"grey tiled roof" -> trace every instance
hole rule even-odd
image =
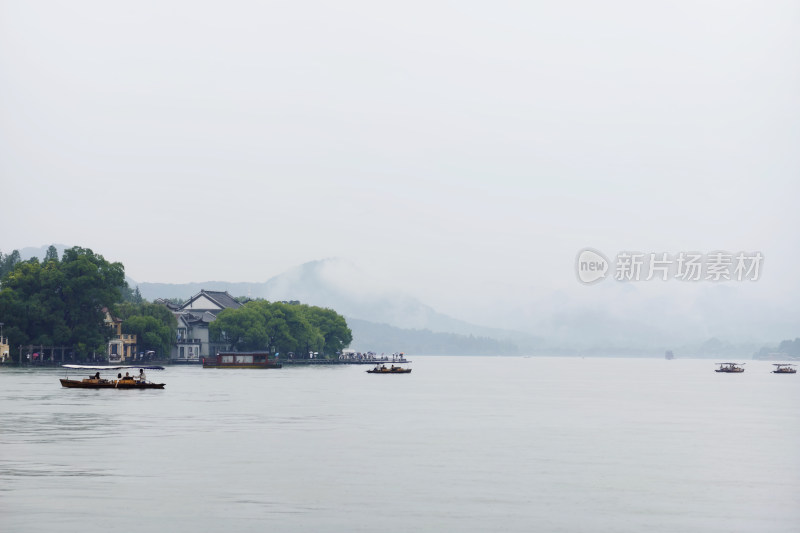
[[[154,300],[154,304],[158,304],[166,306],[169,309],[173,311],[176,310],[180,308],[180,306],[169,301],[163,298],[158,298]]]
[[[223,308],[238,308],[242,305],[234,299],[227,291],[209,291],[201,290],[201,293],[205,294],[209,298],[216,302]]]
[[[187,326],[193,326],[204,323],[207,324],[214,321],[216,318],[212,313],[208,312],[194,313],[196,312],[182,311],[181,314],[181,319],[185,322]]]
[[[173,314],[175,315],[177,320],[178,320],[178,326],[180,327],[182,322],[184,327],[188,325],[187,316],[186,318],[185,313],[181,312],[174,312]]]
[[[217,304],[222,309],[231,308],[235,309],[240,307],[243,305],[238,302],[226,291],[211,291],[201,290],[200,292],[188,300],[180,309],[184,309],[187,307],[200,297],[204,296],[211,301]],[[216,309],[208,309],[208,311],[219,311]]]

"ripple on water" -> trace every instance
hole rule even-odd
[[[0,480],[10,480],[14,478],[49,477],[59,478],[64,477],[104,477],[112,475],[111,473],[99,468],[87,468],[58,463],[38,462],[33,462],[29,461],[23,462],[0,460]]]

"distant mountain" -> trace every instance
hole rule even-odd
[[[353,333],[353,341],[351,348],[360,351],[370,351],[387,354],[402,351],[409,355],[417,354],[434,355],[516,355],[520,353],[518,348],[515,344],[486,337],[479,337],[449,333],[433,332],[429,330],[401,329],[385,324],[379,324],[357,319],[349,318],[348,323]]]
[[[297,300],[308,304],[331,308],[346,316],[375,323],[387,324],[402,329],[412,329],[506,339],[519,333],[475,325],[440,313],[416,299],[402,293],[385,290],[349,262],[338,259],[324,259],[303,264],[261,283],[237,283],[214,281],[184,284],[142,283],[130,282],[134,286],[138,286],[143,298],[150,300],[157,298],[188,298],[203,289],[212,290],[226,290],[232,295],[267,299],[272,301]]]
[[[700,287],[691,295],[642,296],[643,287],[606,284],[592,289],[601,293],[585,301],[557,290],[520,303],[503,311],[507,321],[526,332],[480,326],[443,314],[408,294],[386,288],[349,262],[341,259],[326,259],[302,264],[264,282],[239,282],[211,281],[184,284],[140,283],[128,278],[130,287],[138,287],[144,298],[188,298],[202,290],[224,290],[235,296],[267,299],[272,301],[293,300],[334,309],[345,316],[356,334],[353,346],[358,349],[387,351],[410,350],[407,346],[419,342],[430,353],[477,353],[483,340],[499,343],[488,351],[507,354],[511,344],[522,354],[662,356],[665,350],[673,350],[677,356],[714,357],[740,357],[758,350],[768,340],[796,335],[796,314],[776,305],[765,306],[762,298],[751,286],[715,285]],[[45,256],[48,246],[19,249],[22,260]],[[55,244],[60,256],[69,246]],[[394,339],[387,344],[380,339]],[[437,348],[438,343],[451,348]]]
[[[213,281],[193,283],[176,284],[164,283],[138,282],[130,278],[125,278],[132,289],[138,287],[143,298],[151,301],[158,298],[179,298],[185,300],[198,293],[202,289],[214,291],[228,291],[233,297],[248,296],[252,298],[259,298],[265,284],[256,282],[235,282]]]
[[[41,261],[46,255],[46,253],[50,245],[45,245],[40,247],[26,247],[18,250],[20,254],[20,258],[22,261],[26,261],[34,257],[38,257]],[[71,248],[71,246],[60,244],[53,244],[56,248],[59,258],[62,256],[65,249]]]
[[[277,301],[299,300],[304,303],[331,308],[345,316],[354,332],[354,345],[358,349],[378,351],[411,351],[410,345],[418,347],[417,353],[488,354],[503,354],[516,353],[520,350],[528,353],[542,344],[541,339],[523,333],[475,325],[443,314],[414,298],[400,292],[387,290],[349,262],[338,259],[324,259],[303,264],[261,283],[236,283],[215,281],[185,284],[139,283],[129,279],[130,286],[138,286],[144,299],[167,298],[187,299],[201,290],[226,290],[233,295]]]

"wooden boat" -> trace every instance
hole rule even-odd
[[[379,367],[377,365],[374,369],[365,371],[368,373],[375,374],[404,374],[411,373],[411,369],[392,365],[390,368],[385,367],[385,364]]]
[[[155,383],[147,380],[143,370],[165,370],[162,366],[135,366],[129,365],[111,366],[76,365],[66,364],[62,367],[69,369],[90,370],[96,370],[95,374],[87,378],[79,379],[70,379],[69,376],[60,379],[62,387],[69,388],[100,389],[164,389],[165,383]],[[130,376],[128,372],[123,376],[119,373],[117,379],[107,379],[100,376],[100,370],[121,370],[123,369],[139,369],[139,375]]]
[[[714,372],[723,373],[740,373],[744,372],[744,369],[736,363],[716,363],[721,367]]]
[[[791,367],[797,366],[792,364],[772,364],[777,368],[771,373],[782,374],[793,374],[797,372],[797,370]]]
[[[281,368],[282,364],[269,360],[269,353],[265,352],[223,352],[218,354],[213,358],[207,358],[203,359],[203,368],[232,368],[236,369],[255,368],[262,368],[266,369],[275,368]]]

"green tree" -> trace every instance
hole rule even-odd
[[[61,262],[51,257],[42,264],[36,258],[15,264],[13,270],[6,274],[0,293],[0,322],[7,324],[8,337],[16,344],[51,344],[81,346],[84,355],[94,351],[104,351],[106,343],[112,332],[104,323],[104,308],[109,308],[120,300],[120,288],[124,283],[124,267],[119,263],[109,263],[101,256],[88,249],[75,247],[65,251]]]
[[[280,348],[288,342],[289,336],[288,327],[281,313],[276,313],[269,302],[261,300],[249,302],[238,309],[229,308],[222,311],[214,322],[209,325],[210,334],[213,339],[226,342],[235,350],[243,351],[264,350],[273,351]]]
[[[61,294],[64,302],[65,320],[72,333],[72,343],[83,342],[90,346],[105,345],[110,335],[109,329],[104,322],[105,317],[104,308],[110,308],[121,299],[121,287],[125,286],[124,269],[121,263],[109,263],[100,255],[95,254],[89,249],[74,247],[65,251],[61,263],[64,283],[61,288]]]
[[[135,289],[131,289],[126,280],[123,287],[121,287],[122,299],[123,302],[128,302],[136,304],[140,304],[144,302],[144,300],[140,293],[138,284]]]
[[[14,250],[11,254],[5,255],[0,251],[0,284],[2,284],[3,279],[6,275],[12,271],[17,264],[21,262],[20,255],[18,250]]]
[[[271,353],[286,353],[293,352],[302,357],[313,351],[323,351],[331,355],[347,346],[352,339],[352,334],[343,317],[332,310],[298,304],[272,303],[265,300],[252,300],[237,309],[225,309],[209,327],[212,340],[229,343],[233,349],[241,351],[267,350]]]
[[[352,332],[348,326],[344,317],[331,309],[305,305],[300,306],[311,325],[318,329],[323,337],[323,344],[322,349],[326,355],[331,356],[345,349],[352,341]]]
[[[128,334],[135,334],[137,338],[137,346],[140,351],[153,351],[160,355],[168,355],[172,344],[177,323],[175,316],[164,306],[146,302],[138,303],[125,302],[116,306],[114,310],[114,315],[123,320],[122,327],[122,332]]]
[[[44,260],[44,264],[45,263],[52,261],[56,261],[57,262],[59,260],[58,255],[57,249],[54,245],[50,245],[47,250]]]
[[[283,348],[283,352],[287,352],[291,351],[304,357],[310,352],[322,350],[324,342],[324,337],[318,329],[311,325],[302,309],[299,305],[286,304],[282,303],[275,303],[271,306],[281,314],[287,326],[289,333],[289,338]]]

